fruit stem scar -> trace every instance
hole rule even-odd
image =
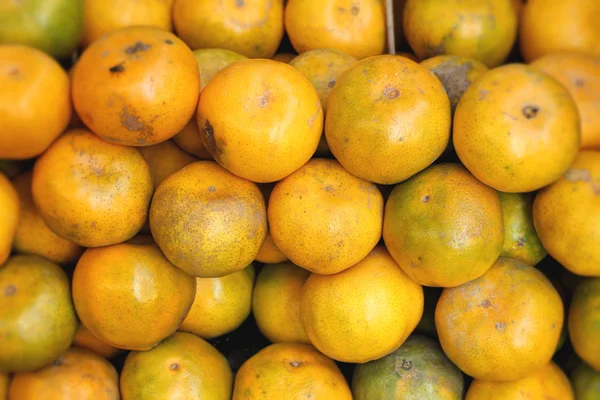
[[[295,360],[293,361],[291,361],[290,364],[292,367],[297,367],[301,365],[302,363],[302,362]]]
[[[169,367],[170,370],[175,371],[179,369],[179,364],[177,363],[172,363]]]
[[[522,110],[522,112],[526,119],[531,119],[535,117],[538,113],[540,111],[539,107],[535,106],[525,106]]]

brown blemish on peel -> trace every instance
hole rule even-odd
[[[526,119],[530,119],[535,118],[540,110],[539,107],[531,105],[527,106],[525,106],[522,110],[522,112]]]
[[[468,78],[468,73],[472,68],[472,64],[468,62],[461,64],[457,64],[451,60],[449,60],[439,65],[435,68],[432,71],[442,83],[451,101],[452,112],[454,111],[459,100],[471,83]]]
[[[411,360],[401,359],[396,359],[394,364],[394,368],[395,372],[399,373],[403,370],[404,371],[408,371],[412,369],[413,364]]]
[[[333,88],[335,86],[336,82],[337,81],[333,80],[329,82],[328,85],[329,88]]]
[[[123,72],[125,68],[124,69],[123,63],[119,63],[121,64],[117,64],[109,68],[109,72],[114,73],[118,73]]]
[[[485,308],[490,307],[492,304],[490,300],[488,299],[484,299],[479,305]]]
[[[359,7],[355,6],[353,6],[352,8],[351,6],[350,13],[355,16],[359,14],[360,10]]]
[[[11,284],[7,286],[6,287],[4,290],[4,295],[7,296],[13,296],[17,291],[17,287]]]
[[[303,364],[301,363],[303,362],[295,360],[288,363],[293,367],[299,367],[299,366]]]
[[[391,100],[396,98],[399,97],[400,94],[397,88],[393,86],[386,86],[386,87],[383,92],[383,94],[387,99]]]
[[[525,243],[525,239],[523,238],[518,238],[517,242],[517,246],[519,247],[523,247]]]
[[[177,363],[172,363],[169,367],[169,369],[173,371],[177,371],[179,368],[179,364]]]
[[[133,45],[129,46],[125,49],[125,53],[128,54],[132,55],[141,52],[149,50],[152,46],[149,44],[144,43],[140,41],[136,41]]]
[[[420,200],[424,203],[425,203],[429,202],[430,198],[430,195],[426,195]]]
[[[141,131],[146,128],[146,124],[126,106],[124,106],[120,113],[120,121],[123,127],[130,131]]]

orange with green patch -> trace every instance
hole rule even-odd
[[[600,398],[600,371],[597,371],[591,368],[584,363],[582,363],[571,373],[571,378],[576,400],[595,400]]]
[[[568,320],[569,336],[576,353],[582,359],[595,370],[600,371],[600,342],[597,337],[600,337],[600,277],[585,279],[579,283],[575,290],[571,301]]]

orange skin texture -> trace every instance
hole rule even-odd
[[[266,338],[273,343],[311,343],[304,329],[300,315],[300,304],[302,288],[309,276],[310,272],[289,262],[264,265],[258,276],[252,299],[252,311],[259,329]]]
[[[491,381],[508,381],[521,379],[546,365],[553,355],[558,344],[564,317],[563,303],[558,293],[550,281],[538,270],[518,260],[500,257],[492,267],[481,277],[458,287],[444,289],[435,309],[435,322],[441,346],[446,354],[462,371],[476,379]]]
[[[152,175],[154,179],[154,187],[157,188],[162,181],[174,173],[182,169],[191,163],[198,160],[191,156],[179,147],[173,141],[169,140],[154,145],[139,148],[140,152],[148,164]]]
[[[196,120],[194,116],[179,133],[172,138],[175,143],[186,152],[201,160],[214,160],[204,145],[201,138]]]
[[[107,359],[113,358],[124,350],[115,347],[105,342],[98,338],[81,323],[74,340],[73,345],[89,350]]]
[[[323,127],[323,113],[317,93],[309,81],[296,69],[286,64],[270,60],[240,60],[219,71],[203,90],[198,105],[197,122],[204,145],[219,164],[238,176],[257,182],[273,182],[283,178],[299,168],[309,160],[317,148]]]
[[[600,371],[597,371],[591,368],[584,363],[580,363],[575,369],[570,376],[575,394],[575,398],[578,400],[596,400],[600,394]]]
[[[87,127],[107,141],[132,146],[147,146],[167,140],[182,130],[194,114],[200,90],[199,72],[194,55],[184,42],[168,31],[149,26],[134,26],[120,29],[109,34],[96,41],[83,52],[73,72],[72,96],[76,111]]]
[[[13,179],[13,183],[18,195],[20,204],[20,210],[18,223],[14,239],[14,249],[19,253],[38,255],[58,264],[68,264],[77,260],[83,251],[82,247],[55,234],[45,223],[39,213],[33,201],[31,190],[32,184],[32,172],[23,172]]]
[[[10,378],[8,373],[1,373],[0,371],[0,399],[3,400],[7,400]]]
[[[369,181],[382,184],[394,184],[404,180],[427,167],[442,154],[449,141],[451,120],[450,102],[442,84],[430,71],[410,59],[399,56],[384,55],[363,60],[354,65],[341,76],[329,95],[325,131],[327,142],[334,156],[350,172]]]
[[[232,400],[276,400],[281,399],[284,393],[287,400],[303,400],[308,398],[317,399],[348,400],[352,399],[351,391],[344,377],[335,363],[329,358],[320,353],[310,345],[294,343],[277,343],[264,348],[245,362],[238,371],[235,380]]]
[[[2,173],[0,173],[0,209],[3,211],[0,215],[0,266],[7,260],[10,255],[13,242],[19,223],[21,205],[20,207],[19,197],[15,188],[9,179]]]
[[[121,395],[123,400],[147,399],[196,399],[229,400],[231,396],[233,378],[231,369],[224,356],[215,349],[212,345],[200,338],[188,333],[176,332],[150,351],[133,351],[128,354],[121,373],[120,382]]]
[[[568,322],[569,336],[576,353],[591,367],[600,373],[600,342],[598,338],[600,334],[600,277],[584,279],[576,288],[570,306],[568,317]]]
[[[423,314],[424,303],[423,288],[406,275],[383,246],[378,246],[363,260],[349,269],[334,275],[325,276],[312,273],[302,288],[300,311],[304,327],[311,342],[322,353],[338,361],[354,363],[363,363],[380,358],[394,351],[403,343],[416,327]]]
[[[273,190],[269,199],[268,216],[271,235],[276,246],[295,264],[312,272],[322,274],[334,274],[352,266],[364,258],[375,246],[381,237],[383,214],[383,197],[376,186],[349,173],[336,160],[320,159],[312,159],[296,172],[278,183]]]
[[[232,63],[244,59],[248,58],[231,50],[220,49],[196,49],[193,53],[198,65],[200,75],[201,87],[201,92],[208,83],[219,71]]]
[[[565,374],[554,362],[551,362],[544,367],[523,378],[514,381],[506,382],[497,382],[474,380],[468,390],[466,396],[465,400],[477,400],[481,399],[496,400],[575,400],[574,393],[568,378]]]
[[[395,187],[386,204],[383,232],[384,241],[391,254],[409,277],[422,285],[442,287],[455,287],[482,276],[492,265],[500,255],[504,239],[503,216],[499,197],[496,191],[478,181],[460,164],[436,164]]]
[[[178,330],[191,333],[206,339],[214,338],[230,332],[239,327],[246,319],[250,313],[255,273],[253,265],[251,264],[244,269],[219,278],[196,278],[196,295],[191,308]]]
[[[347,70],[359,60],[337,50],[325,49],[317,49],[306,52],[292,60],[289,64],[302,73],[311,83],[315,88],[319,97],[324,112],[326,111],[327,103],[330,91],[335,85],[338,78]]]
[[[453,127],[453,144],[461,161],[477,179],[501,192],[527,192],[536,190],[559,179],[573,161],[580,147],[580,119],[575,103],[563,85],[537,69],[523,64],[508,64],[490,71],[471,84],[462,97],[456,109]]]
[[[257,261],[269,264],[274,264],[283,262],[288,260],[287,256],[282,253],[273,242],[271,234],[267,232],[267,236],[258,253],[255,258]]]
[[[84,247],[98,247],[122,242],[131,238],[140,230],[147,217],[147,210],[152,196],[153,184],[149,166],[137,149],[109,143],[86,130],[73,130],[64,134],[36,161],[33,172],[32,189],[33,200],[43,220],[49,228],[59,236]]]
[[[593,0],[573,0],[566,2],[559,0],[528,0],[523,6],[521,13],[519,37],[520,41],[520,51],[526,61],[530,62],[547,54],[565,52],[574,52],[586,54],[596,57],[600,56],[600,26],[597,21],[600,14],[600,3]],[[548,21],[553,21],[549,25]]]
[[[517,37],[518,11],[513,0],[431,0],[427,1],[411,0],[406,0],[403,16],[403,29],[408,42],[418,58],[423,59],[442,54],[450,54],[478,60],[490,67],[495,67],[503,63],[509,54]]]
[[[96,337],[115,347],[132,350],[148,350],[175,331],[184,319],[192,305],[196,290],[195,279],[172,265],[164,256],[155,244],[118,244],[96,249],[87,249],[78,261],[73,277],[72,289],[73,301],[80,320]],[[122,320],[124,315],[131,316],[127,321]]]
[[[229,0],[225,1],[219,0],[198,1],[194,0],[175,0],[173,8],[173,21],[178,36],[193,50],[203,48],[221,48],[231,50],[250,58],[271,58],[276,52],[284,33],[283,18],[283,5],[281,0],[251,0],[239,1]]]
[[[533,205],[533,220],[535,228],[541,241],[548,253],[574,274],[585,276],[600,276],[600,249],[597,244],[600,239],[600,151],[580,151],[574,162],[559,180],[538,192]]]
[[[257,185],[230,173],[216,163],[209,161],[199,161],[189,165],[184,169],[170,176],[156,190],[150,209],[150,226],[154,239],[171,262],[186,272],[197,277],[210,278],[220,277],[242,270],[253,261],[267,235],[267,219],[264,199]]]
[[[0,45],[0,52],[0,106],[0,143],[0,159],[25,159],[37,156],[46,150],[51,143],[62,133],[70,121],[72,109],[70,96],[69,77],[57,62],[46,54],[36,49],[15,45]]]
[[[277,61],[289,64],[292,60],[298,56],[298,54],[294,53],[279,53],[272,57],[271,59]]]
[[[84,3],[84,18],[82,43],[85,48],[104,35],[125,27],[136,26],[152,26],[169,31],[172,30],[171,11],[170,0],[87,0]]]
[[[0,372],[16,372],[31,371],[44,367],[61,355],[71,344],[76,333],[78,323],[71,297],[68,278],[65,272],[57,265],[40,257],[28,255],[14,255],[0,269],[0,310],[0,338]]]
[[[581,149],[595,149],[600,150],[600,54],[596,57],[583,54],[571,53],[556,53],[543,56],[530,64],[556,79],[566,87],[575,102],[579,112],[581,123]]]
[[[385,49],[385,12],[384,3],[378,0],[327,0],[323,1],[309,0],[288,0],[285,10],[285,25],[287,33],[294,48],[300,54],[312,50],[323,48],[328,48],[340,51],[359,59],[382,54]]]
[[[22,400],[34,400],[43,398],[49,400],[75,399],[82,400],[119,400],[118,374],[113,365],[103,358],[85,349],[74,347],[69,349],[59,358],[43,368],[33,372],[24,372],[15,374],[12,379],[9,390],[10,398]]]

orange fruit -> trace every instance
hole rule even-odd
[[[457,287],[444,289],[436,307],[435,316],[436,326],[442,348],[451,361],[457,365],[462,371],[476,379],[488,381],[512,381],[524,378],[547,364],[553,355],[558,343],[564,316],[563,305],[560,296],[550,281],[538,270],[518,260],[501,257],[484,275],[477,279]]]
[[[364,179],[381,184],[393,184],[404,180],[425,168],[441,155],[448,143],[451,123],[450,103],[442,84],[431,72],[417,63],[400,56],[383,55],[366,59],[355,64],[340,77],[329,95],[325,131],[327,142],[334,156],[350,172]]]
[[[153,189],[152,177],[147,163],[137,149],[107,142],[86,130],[71,130],[60,137],[35,163],[32,182],[32,197],[43,220],[51,230],[61,237],[82,246],[93,247],[103,246],[122,242],[134,236],[144,224]]]
[[[8,398],[8,390],[9,386],[10,378],[9,374],[7,373],[0,372],[0,399],[5,400],[9,399]]]
[[[32,182],[32,173],[30,171],[19,174],[13,181],[14,185],[19,197],[20,207],[19,219],[14,239],[14,249],[20,253],[38,255],[58,264],[68,264],[77,260],[83,251],[80,246],[55,234],[45,223],[39,213],[33,201],[31,192]]]
[[[77,346],[91,351],[107,359],[113,358],[123,351],[107,343],[98,338],[82,324],[80,324],[72,346]]]
[[[378,188],[373,184],[357,177],[348,172],[336,160],[318,159],[311,159],[306,165],[276,184],[269,199],[268,214],[270,231],[275,245],[295,264],[312,272],[323,274],[334,274],[352,266],[364,258],[375,246],[381,238],[383,211],[383,198]]]
[[[600,236],[600,152],[592,151],[581,151],[561,179],[538,192],[535,198],[533,206],[533,220],[535,228],[544,247],[552,257],[573,273],[584,276],[600,276],[600,250],[598,243]]]
[[[545,366],[529,375],[523,378],[517,380],[505,382],[500,382],[484,381],[476,379],[472,382],[467,392],[465,400],[477,400],[481,399],[496,400],[548,400],[552,399],[571,400],[575,400],[574,393],[568,378],[565,374],[554,362],[550,362]]]
[[[221,70],[232,63],[243,59],[247,59],[247,57],[231,50],[219,48],[220,49],[196,49],[193,53],[198,65],[200,75],[201,87],[201,92],[211,79]]]
[[[213,158],[205,147],[202,141],[195,117],[193,117],[179,133],[172,138],[175,143],[183,150],[197,158],[203,160],[213,160]]]
[[[155,244],[118,244],[95,249],[87,249],[80,258],[74,271],[72,292],[74,304],[81,322],[98,338],[115,347],[132,350],[148,350],[175,331],[187,315],[194,299],[196,288],[194,278],[172,265],[164,256]],[[123,315],[131,316],[128,320],[123,320]]]
[[[172,33],[155,27],[141,26],[132,26],[113,31],[89,46],[80,57],[73,72],[72,96],[76,111],[87,127],[107,141],[132,146],[144,146],[159,143],[170,138],[182,130],[195,111],[200,89],[199,74],[196,61],[190,49]]]
[[[280,53],[275,55],[270,59],[277,61],[289,64],[292,60],[298,56],[298,54],[294,53]]]
[[[224,356],[217,351],[214,347],[202,339],[189,333],[176,332],[150,351],[133,351],[128,354],[120,376],[120,387],[122,400],[147,399],[191,399],[230,400],[232,387],[232,372]]]
[[[118,374],[113,365],[96,354],[84,349],[74,347],[69,349],[61,356],[43,368],[33,372],[22,372],[14,375],[10,384],[9,395],[11,399],[28,400],[42,399],[55,400],[63,399],[94,400],[119,400]]]
[[[597,17],[600,13],[600,3],[593,0],[574,0],[567,2],[559,0],[526,0],[521,13],[519,38],[520,42],[520,50],[525,60],[529,62],[547,54],[565,52],[574,52],[588,54],[594,56],[600,56],[600,26],[597,22]],[[547,21],[553,21],[549,25]]]
[[[509,64],[489,71],[471,84],[462,97],[456,109],[453,128],[453,144],[461,161],[478,180],[503,192],[527,192],[536,190],[557,180],[567,169],[576,156],[580,142],[580,123],[577,108],[568,91],[557,81],[535,68],[521,64]]]
[[[288,260],[287,256],[282,253],[273,242],[271,234],[268,232],[266,238],[261,247],[258,253],[255,257],[257,261],[270,264],[274,264],[283,262]]]
[[[383,237],[386,245],[395,260],[409,277],[422,285],[448,287],[458,286],[481,276],[489,269],[499,256],[503,246],[504,234],[501,204],[497,192],[475,179],[463,166],[456,164],[438,164],[432,166],[395,187],[387,201],[383,229]]]
[[[367,0],[327,0],[323,1],[309,0],[288,0],[285,10],[285,23],[286,31],[295,50],[300,54],[312,50],[327,48],[338,50],[359,59],[382,54],[385,48],[385,11],[383,2]]]
[[[67,74],[55,60],[38,50],[28,47],[13,45],[0,45],[0,99],[0,112],[3,116],[0,120],[0,158],[13,159],[25,159],[37,156],[46,150],[51,143],[60,135],[67,126],[71,117],[71,103],[69,91],[69,79]]]
[[[175,0],[173,8],[173,18],[175,29],[179,37],[192,49],[211,48],[229,49],[245,56],[255,58],[270,58],[275,54],[284,33],[283,20],[283,5],[281,0],[240,0],[223,2],[219,0],[202,1],[188,0]]]
[[[600,394],[600,371],[596,371],[583,363],[582,363],[571,373],[571,378],[576,400],[595,400],[599,398]]]
[[[423,59],[443,54],[449,54],[478,60],[490,67],[501,65],[508,56],[517,37],[518,13],[513,0],[449,0],[434,0],[430,1],[406,0],[403,16],[403,30],[408,42],[418,58]]]
[[[344,377],[333,361],[317,351],[310,345],[294,343],[280,343],[270,345],[257,353],[245,362],[236,374],[232,400],[275,400],[284,397],[289,400],[314,399],[352,400],[352,395]]]
[[[600,149],[600,53],[597,58],[584,54],[570,53],[553,53],[537,59],[530,64],[556,79],[566,87],[575,102],[579,112],[581,123],[581,148]]]
[[[354,370],[352,381],[352,391],[355,400],[388,399],[422,399],[461,400],[464,392],[464,379],[461,371],[449,361],[438,343],[424,336],[418,335],[412,335],[395,351],[380,359],[357,365]]]
[[[415,328],[422,316],[424,301],[422,287],[410,279],[396,263],[383,246],[377,246],[366,258],[347,270],[333,275],[325,275],[311,274],[302,289],[300,310],[303,324],[311,343],[324,354],[338,361],[357,363],[363,363],[380,358],[397,349],[407,338]]]
[[[169,31],[172,29],[170,1],[166,0],[84,0],[84,25],[82,44],[86,47],[104,35],[125,27],[134,26],[151,26],[163,29]]]
[[[252,311],[258,327],[262,334],[273,343],[284,342],[310,343],[303,326],[300,316],[300,303],[302,287],[311,273],[288,262],[276,264],[268,264],[263,267],[258,276],[252,299]]]
[[[13,242],[19,223],[21,208],[18,195],[13,185],[3,173],[0,173],[0,209],[4,210],[0,216],[0,266],[7,260],[10,255]]]
[[[584,279],[577,286],[573,294],[568,315],[568,322],[569,336],[576,353],[590,366],[595,370],[600,372],[600,342],[598,338],[600,334],[600,277]]]
[[[171,140],[169,140],[154,145],[139,148],[140,152],[148,164],[152,175],[154,179],[154,188],[158,187],[162,181],[174,173],[182,169],[191,163],[198,160],[191,156],[179,147]]]
[[[318,96],[311,84],[298,70],[286,64],[270,60],[240,60],[223,69],[215,75],[202,92],[198,105],[197,120],[203,143],[217,162],[234,174],[256,182],[270,182],[280,180],[302,166],[315,152],[322,132],[323,114]]]
[[[196,278],[196,295],[191,308],[178,330],[191,333],[206,339],[214,338],[230,332],[239,327],[246,319],[250,313],[255,274],[253,264],[251,264],[244,269],[222,277],[214,278]]]
[[[57,265],[40,257],[28,255],[14,255],[0,269],[0,340],[0,372],[11,372],[33,371],[49,364],[63,353],[71,344],[76,333],[78,323],[71,297],[68,278],[64,271]]]

